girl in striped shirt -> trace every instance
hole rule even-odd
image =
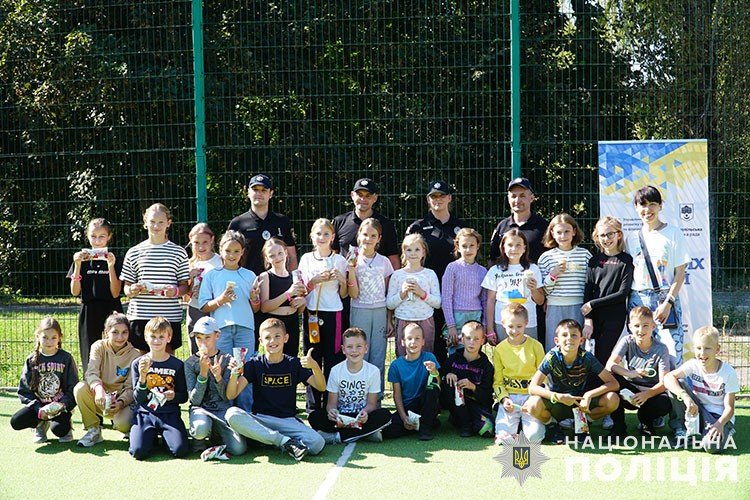
[[[556,216],[551,220],[543,238],[544,247],[551,249],[541,255],[538,263],[542,273],[542,284],[547,297],[545,349],[548,351],[554,347],[554,333],[557,326],[562,319],[573,319],[582,325],[584,320],[581,310],[584,296],[588,261],[592,256],[588,250],[578,246],[583,240],[583,234],[575,220],[568,214],[563,213]]]
[[[147,208],[143,217],[144,227],[148,232],[148,239],[129,249],[125,256],[121,277],[124,283],[126,296],[130,299],[127,315],[131,322],[130,341],[134,347],[144,352],[150,350],[144,339],[144,329],[147,322],[154,317],[163,316],[170,322],[173,333],[167,352],[173,352],[182,345],[181,331],[182,309],[180,298],[188,292],[189,271],[187,254],[184,248],[170,241],[167,232],[172,222],[171,212],[164,204],[156,203]]]

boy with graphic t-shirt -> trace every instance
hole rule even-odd
[[[441,374],[444,382],[441,391],[441,407],[447,409],[450,413],[449,419],[454,426],[459,428],[461,437],[470,437],[476,434],[485,437],[493,437],[492,404],[494,369],[487,356],[480,350],[486,339],[485,327],[477,321],[469,321],[461,328],[461,338],[464,348],[449,356],[441,370]]]
[[[725,449],[728,440],[735,432],[735,419],[734,414],[736,394],[740,388],[736,372],[732,366],[716,357],[720,350],[718,330],[712,326],[704,326],[695,331],[693,338],[693,348],[695,357],[665,376],[664,382],[667,389],[677,396],[678,414],[686,411],[688,415],[699,417],[699,431],[702,438],[701,445],[707,453],[720,453]]]
[[[370,435],[373,441],[382,441],[381,430],[390,424],[391,417],[387,409],[378,408],[378,396],[380,392],[380,373],[378,368],[363,360],[367,350],[367,337],[363,330],[352,327],[343,332],[343,342],[342,347],[346,360],[334,366],[331,371],[326,389],[329,393],[326,410],[315,410],[311,412],[308,419],[312,428],[317,430],[328,444],[353,442]]]
[[[284,354],[283,349],[289,337],[282,319],[268,318],[259,327],[259,339],[265,354],[253,357],[241,367],[238,359],[233,358],[229,365],[231,372],[226,391],[227,398],[232,399],[242,392],[248,384],[252,384],[253,394],[252,414],[235,406],[226,411],[226,421],[232,429],[241,435],[264,444],[278,446],[299,462],[309,453],[315,455],[321,452],[325,444],[323,439],[296,417],[296,388],[299,383],[311,385],[321,392],[325,389],[325,378],[319,365],[312,357],[313,347],[301,359]]]
[[[139,461],[150,456],[157,432],[161,431],[163,439],[171,454],[176,457],[184,457],[188,452],[188,438],[186,429],[180,414],[180,404],[186,402],[188,397],[183,362],[166,351],[167,347],[172,337],[172,328],[169,321],[163,317],[157,317],[148,321],[144,328],[144,339],[149,348],[150,352],[134,360],[131,366],[135,400],[137,405],[132,426],[130,430],[130,454]]]
[[[532,416],[547,424],[547,439],[554,444],[561,444],[566,442],[558,423],[551,423],[553,417],[558,422],[573,416],[573,405],[595,420],[599,419],[612,413],[619,406],[619,398],[615,391],[620,387],[612,374],[603,367],[593,354],[582,349],[582,328],[576,320],[566,319],[560,322],[555,330],[554,342],[556,346],[546,354],[540,366],[530,381],[529,390],[531,396],[525,405],[529,409]],[[597,375],[603,384],[589,390],[585,389],[588,374]],[[581,438],[585,439],[585,433],[582,433]]]

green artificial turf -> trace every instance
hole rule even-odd
[[[737,450],[717,457],[694,451],[604,450],[577,450],[564,446],[543,445],[540,450],[550,459],[541,466],[541,479],[531,478],[521,487],[514,478],[501,478],[503,467],[495,459],[501,448],[482,438],[460,438],[452,427],[444,421],[433,442],[418,442],[414,436],[381,443],[359,442],[328,493],[328,499],[359,499],[522,498],[552,499],[687,498],[737,499],[750,492],[750,455],[745,454],[750,446],[750,408],[745,404],[737,409]],[[9,424],[10,416],[21,406],[14,396],[1,396],[0,404],[0,499],[10,499],[42,496],[47,500],[58,498],[121,498],[144,497],[161,499],[237,497],[271,499],[312,498],[331,472],[344,449],[343,445],[327,446],[321,455],[296,463],[278,450],[260,446],[254,447],[245,455],[226,462],[203,462],[195,455],[177,461],[161,450],[147,461],[137,462],[128,455],[127,444],[116,431],[104,429],[105,441],[91,449],[77,448],[74,443],[60,445],[55,439],[40,445],[31,443],[31,430],[13,431]],[[703,474],[704,467],[714,470],[718,464],[724,467],[736,466],[737,482],[725,479],[718,483],[714,474]],[[580,476],[581,466],[575,466],[566,474],[569,463],[588,459],[591,476],[587,482]],[[603,481],[594,477],[598,469],[611,475],[616,467],[622,468],[622,475],[615,480]],[[75,435],[78,439],[83,433],[79,415],[75,412]],[[649,464],[651,480],[643,481],[643,466]],[[595,423],[591,430],[595,437],[603,432]],[[634,414],[628,413],[631,430],[635,425]],[[630,470],[638,473],[633,477],[627,477]],[[660,468],[664,468],[664,476],[658,477]]]

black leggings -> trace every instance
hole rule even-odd
[[[14,430],[20,430],[28,428],[36,428],[41,422],[37,415],[38,405],[25,406],[14,414],[11,418],[11,425]],[[51,431],[58,437],[62,437],[68,434],[71,429],[71,413],[68,411],[63,411],[52,419],[49,420],[51,424]]]

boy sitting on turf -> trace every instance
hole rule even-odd
[[[558,423],[549,423],[553,416],[557,422],[573,416],[572,406],[576,406],[594,420],[602,418],[615,410],[619,403],[619,397],[615,392],[619,386],[614,378],[591,353],[582,349],[582,330],[580,324],[572,319],[564,319],[556,326],[554,341],[556,346],[546,354],[541,364],[531,380],[529,387],[530,397],[525,406],[530,409],[531,415],[543,422],[548,422],[547,437],[554,445],[566,442]],[[589,373],[597,375],[604,384],[587,391],[584,389]],[[550,374],[552,379],[549,388],[543,385]],[[582,432],[577,438],[585,439],[586,435]]]
[[[134,360],[131,366],[131,372],[133,377],[134,397],[137,405],[134,411],[133,425],[130,430],[129,451],[132,456],[140,461],[150,455],[157,433],[161,433],[164,441],[173,457],[184,457],[188,451],[188,436],[180,412],[180,404],[186,402],[188,396],[186,387],[183,362],[166,351],[172,336],[172,328],[170,323],[165,317],[155,317],[148,321],[144,328],[144,339],[149,348],[149,352]]]
[[[501,310],[501,323],[507,334],[507,338],[500,343],[494,350],[493,356],[495,372],[493,386],[499,405],[495,424],[497,444],[510,444],[518,435],[520,425],[525,436],[531,442],[541,442],[545,434],[545,425],[527,412],[528,408],[521,409],[529,398],[528,389],[530,380],[543,360],[545,354],[541,343],[525,334],[525,328],[528,322],[528,312],[522,304],[510,302]]]
[[[227,368],[229,361],[229,355],[220,353],[216,346],[216,342],[220,334],[218,323],[213,317],[205,316],[196,321],[190,334],[198,348],[198,352],[190,356],[185,362],[185,376],[190,406],[189,413],[189,427],[193,440],[193,451],[201,451],[207,448],[213,430],[219,435],[229,454],[240,455],[246,452],[246,444],[243,438],[229,427],[225,420],[226,411],[233,405],[226,395],[226,384],[230,373]]]
[[[621,389],[634,393],[630,402],[622,396],[619,407],[612,414],[614,426],[609,434],[621,437],[628,436],[625,421],[625,409],[638,410],[639,430],[642,434],[649,436],[654,434],[653,421],[670,413],[672,405],[664,387],[664,377],[669,370],[670,357],[667,346],[652,336],[656,326],[652,312],[648,307],[639,306],[632,309],[629,314],[629,325],[630,335],[621,338],[613,350],[606,367],[615,377]]]
[[[368,347],[365,331],[353,327],[344,331],[342,349],[346,359],[332,368],[327,385],[328,396],[326,410],[315,410],[310,413],[308,420],[312,428],[317,430],[328,444],[352,442],[371,435],[373,441],[382,441],[381,430],[390,424],[391,416],[386,409],[378,408],[378,398],[380,391],[380,373],[377,367],[363,360]]]
[[[440,390],[439,379],[439,365],[433,353],[422,351],[425,343],[423,330],[416,322],[405,325],[402,342],[407,354],[391,363],[388,373],[388,380],[393,386],[393,396],[396,409],[391,418],[391,425],[383,429],[383,437],[388,438],[397,438],[411,431],[418,431],[420,440],[432,440],[433,424],[438,412]],[[410,420],[409,416],[410,412],[419,416],[417,422]]]
[[[470,437],[475,434],[485,437],[493,437],[492,410],[492,384],[494,373],[494,367],[481,349],[485,342],[485,327],[477,321],[468,321],[461,329],[462,342],[464,347],[448,357],[441,371],[444,382],[441,392],[441,406],[450,412],[449,419],[453,425],[459,428],[461,437]]]
[[[233,399],[242,392],[248,384],[252,384],[253,396],[252,414],[234,406],[226,412],[226,421],[232,429],[242,436],[264,444],[277,446],[285,451],[297,461],[301,461],[308,452],[315,455],[321,452],[325,444],[321,437],[296,417],[296,388],[299,383],[308,384],[321,391],[325,389],[325,378],[318,363],[312,357],[312,347],[302,359],[284,354],[283,349],[289,337],[284,324],[279,318],[268,318],[259,327],[259,340],[264,349],[264,354],[252,357],[242,367],[235,357],[229,363],[230,375],[226,391],[227,398]]]
[[[693,351],[696,356],[665,376],[664,383],[667,389],[677,396],[678,414],[686,410],[688,415],[699,417],[698,431],[702,437],[701,446],[709,453],[721,453],[725,448],[728,440],[735,432],[734,412],[735,408],[735,398],[740,388],[736,372],[732,366],[716,357],[720,350],[718,330],[712,326],[703,326],[695,331],[693,338]]]

